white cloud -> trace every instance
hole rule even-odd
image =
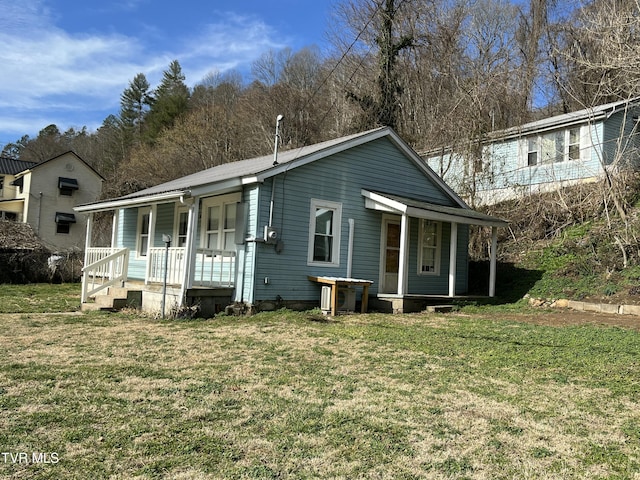
[[[254,17],[217,12],[213,16],[214,22],[197,26],[186,32],[174,32],[170,44],[153,41],[154,35],[167,33],[154,31],[155,25],[148,23],[142,36],[138,38],[111,31],[102,33],[94,27],[83,32],[71,32],[60,29],[44,0],[24,0],[20,2],[0,0],[0,9],[4,12],[0,20],[0,60],[4,74],[0,91],[0,143],[6,141],[7,131],[17,139],[24,134],[34,135],[45,126],[54,123],[62,130],[85,125],[95,128],[110,113],[118,113],[120,95],[137,73],[144,73],[153,87],[158,84],[162,74],[172,60],[178,59],[190,85],[196,84],[212,71],[222,72],[233,68],[248,71],[250,64],[267,50],[284,48],[287,39],[277,38],[277,33],[261,20]],[[121,1],[117,6],[135,9],[142,0]]]

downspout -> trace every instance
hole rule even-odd
[[[43,195],[43,192],[39,192],[39,198],[37,219],[36,230],[36,234],[40,236],[40,232],[41,216],[41,207]]]

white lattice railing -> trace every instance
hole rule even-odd
[[[115,249],[107,247],[93,247],[87,249],[86,256],[86,264],[83,269],[81,301],[83,303],[91,296],[100,291],[110,286],[123,283],[127,277],[129,253],[129,249],[125,248],[119,249]]]

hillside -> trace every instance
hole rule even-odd
[[[508,220],[511,227],[500,232],[498,257],[499,263],[497,293],[510,301],[516,301],[526,294],[543,298],[563,298],[611,303],[640,304],[640,181],[635,177],[625,183],[616,199],[623,212],[622,216],[615,207],[611,189],[601,183],[577,186],[546,194],[538,194],[484,208],[485,212]],[[486,269],[487,250],[490,240],[486,231],[476,231],[472,234],[471,259],[478,262],[482,270]]]

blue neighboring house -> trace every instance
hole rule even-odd
[[[469,225],[491,227],[494,240],[489,295],[495,294],[495,271],[496,229],[506,225],[505,221],[471,210],[391,128],[378,129],[276,154],[221,165],[122,197],[78,206],[75,211],[89,216],[89,226],[95,213],[109,211],[114,215],[110,247],[94,247],[87,239],[82,302],[121,285],[141,292],[142,309],[157,311],[166,304],[176,308],[197,304],[209,315],[229,302],[254,311],[277,308],[339,307],[356,301],[380,310],[402,312],[422,308],[430,296],[453,297],[467,293]]]
[[[431,168],[440,176],[463,198],[471,204],[491,204],[533,193],[557,190],[561,187],[600,180],[606,171],[615,172],[616,168],[637,164],[638,152],[638,116],[640,112],[640,98],[634,98],[547,118],[504,130],[490,133],[480,143],[479,148],[469,148],[467,153],[449,148],[425,153],[423,157]]]

